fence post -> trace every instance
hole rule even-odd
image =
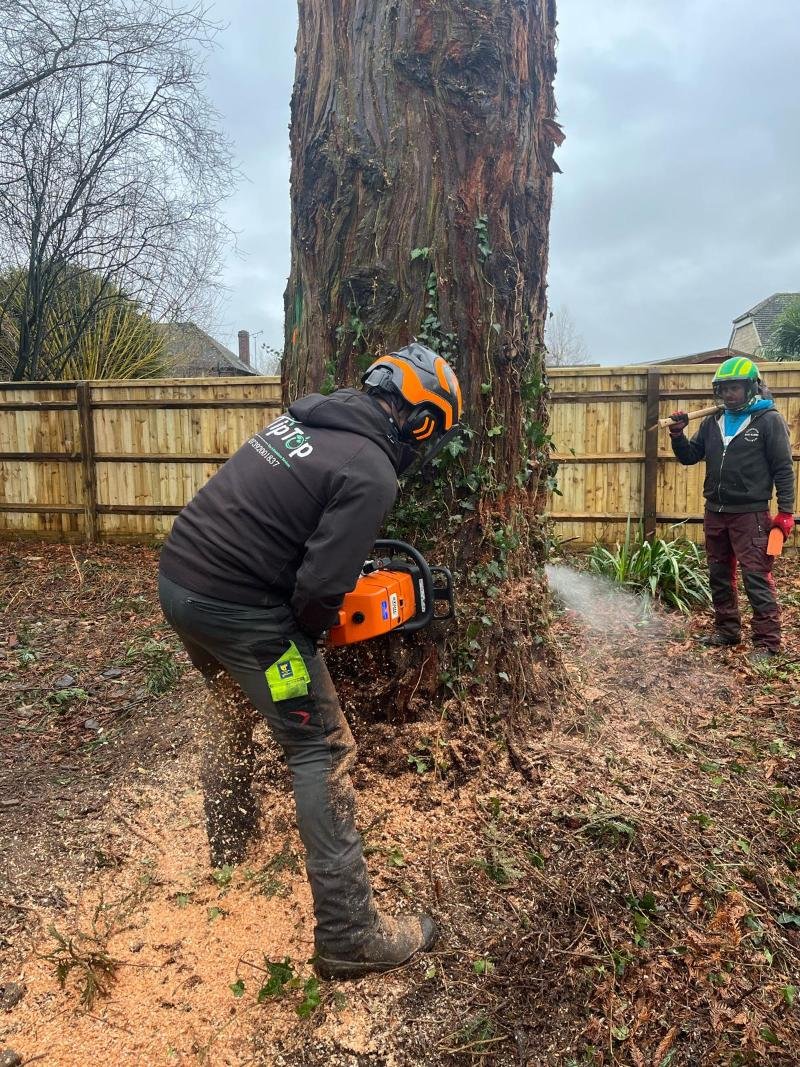
[[[76,386],[77,411],[81,444],[81,459],[85,530],[86,539],[92,543],[98,540],[97,490],[96,481],[95,444],[91,395],[91,384],[87,381],[79,381]]]
[[[644,485],[643,489],[644,501],[643,514],[645,539],[650,540],[655,536],[656,530],[658,462],[658,426],[660,387],[660,370],[649,367],[647,377],[647,389],[645,423],[645,440]]]

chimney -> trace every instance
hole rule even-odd
[[[239,358],[245,365],[250,366],[250,333],[243,329],[238,332],[238,350]]]

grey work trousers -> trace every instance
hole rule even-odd
[[[252,731],[260,712],[283,750],[291,772],[298,829],[306,851],[306,866],[314,900],[317,949],[330,953],[345,953],[371,936],[378,922],[359,835],[355,826],[355,796],[348,772],[355,761],[355,745],[325,663],[312,641],[298,629],[287,604],[265,607],[238,604],[210,598],[177,585],[162,574],[159,578],[159,594],[163,613],[182,641],[194,666],[203,674],[211,690],[203,738],[201,771],[207,831],[214,865],[241,859],[245,842],[256,826],[257,806],[251,789],[254,759]],[[274,701],[264,672],[278,660],[289,641],[294,642],[311,679],[307,697]]]

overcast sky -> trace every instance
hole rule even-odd
[[[633,362],[682,355],[728,344],[732,318],[775,291],[800,291],[800,91],[798,84],[800,21],[796,0],[613,0],[560,0],[556,99],[567,139],[556,155],[564,174],[556,175],[549,279],[551,308],[566,306],[594,362]],[[239,255],[230,257],[224,281],[230,290],[216,336],[234,350],[237,329],[259,332],[257,342],[282,347],[282,298],[289,266],[288,127],[296,26],[296,4],[270,4],[267,13],[253,0],[218,0],[216,14],[228,24],[210,66],[210,95],[221,114],[246,179],[228,206],[228,219],[239,235]]]

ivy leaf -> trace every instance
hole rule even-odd
[[[304,998],[297,1008],[297,1014],[302,1018],[308,1018],[319,1005],[321,1001],[319,980],[315,978],[308,979],[303,987]]]
[[[287,956],[283,962],[273,962],[266,960],[269,971],[269,977],[260,990],[257,996],[258,1003],[262,1003],[268,998],[280,995],[283,991],[286,984],[294,978],[294,972],[290,964],[290,960]]]

